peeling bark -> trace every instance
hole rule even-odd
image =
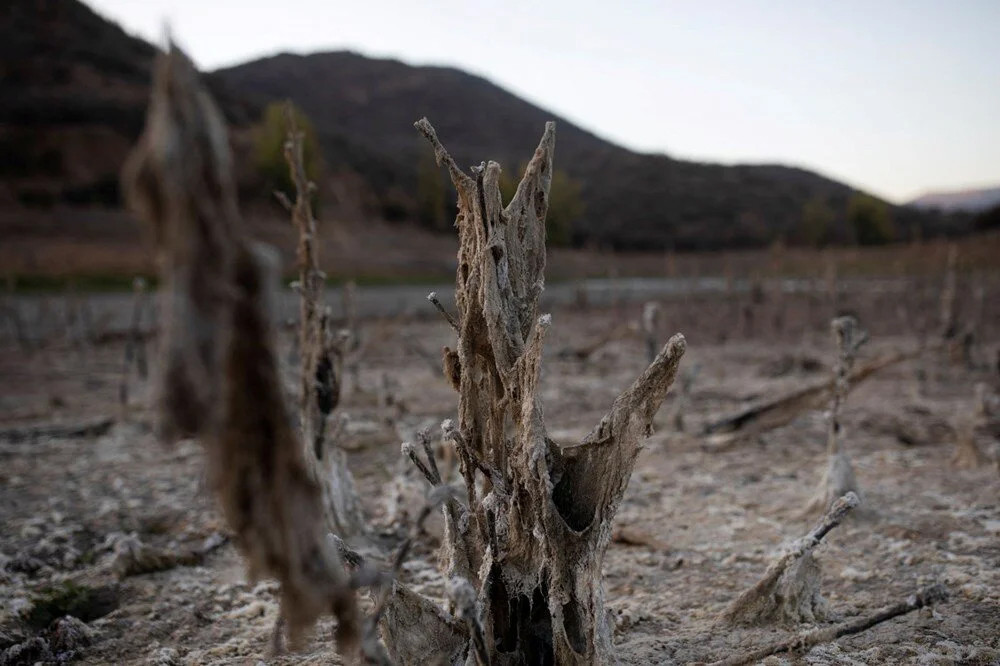
[[[456,223],[460,241],[456,287],[458,348],[444,352],[447,374],[459,391],[458,423],[445,423],[446,435],[455,443],[468,495],[468,510],[448,524],[444,547],[450,576],[467,579],[476,590],[488,658],[495,664],[558,663],[612,663],[611,631],[605,614],[601,566],[612,532],[612,522],[644,438],[650,433],[652,420],[675,377],[686,345],[682,335],[673,336],[633,385],[618,397],[607,414],[583,441],[563,446],[547,437],[538,391],[544,337],[552,319],[538,314],[538,299],[544,286],[545,226],[555,138],[555,123],[549,123],[511,201],[503,207],[498,185],[501,167],[490,161],[464,174],[444,148],[426,118],[414,125],[432,144],[438,164],[448,168],[460,202]]]

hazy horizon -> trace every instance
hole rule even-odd
[[[92,0],[89,5],[137,36],[161,44],[165,23],[202,69],[212,70],[285,51],[301,54],[349,49],[367,56],[395,58],[409,64],[452,66],[474,73],[604,138],[636,151],[666,153],[674,158],[723,163],[779,163],[807,168],[901,204],[929,191],[972,189],[1000,184],[1000,42],[993,33],[1000,22],[1000,3],[986,0],[948,4],[927,2],[768,3],[763,13],[744,3],[727,2],[700,7],[641,2],[615,8],[557,1],[538,8],[520,0],[500,7],[481,2],[408,4],[398,0],[363,3],[348,9],[312,0],[289,0],[285,3],[177,0]]]

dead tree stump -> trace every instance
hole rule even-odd
[[[538,313],[538,300],[544,285],[545,231],[555,136],[555,123],[549,123],[511,201],[504,208],[499,189],[500,166],[491,161],[464,173],[443,147],[426,118],[414,125],[432,143],[438,163],[447,165],[459,198],[457,222],[460,243],[456,287],[458,342],[451,363],[459,395],[458,423],[446,423],[446,435],[456,443],[469,501],[467,515],[448,521],[445,548],[450,576],[468,579],[473,587],[486,650],[493,664],[612,662],[611,631],[606,618],[600,567],[612,533],[612,523],[640,449],[640,440],[650,433],[652,420],[673,381],[686,345],[680,334],[670,339],[635,382],[616,399],[609,412],[582,442],[564,445],[547,437],[538,389],[544,337],[552,319]]]

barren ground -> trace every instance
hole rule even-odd
[[[271,659],[268,641],[277,610],[273,583],[246,583],[239,556],[230,543],[214,551],[200,565],[120,578],[108,567],[115,535],[134,533],[146,544],[181,550],[225,530],[204,483],[201,450],[192,441],[165,448],[152,437],[148,382],[132,376],[127,406],[119,403],[124,347],[121,341],[89,346],[56,336],[40,349],[26,351],[4,330],[0,348],[0,625],[0,649],[48,631],[38,603],[71,580],[86,599],[93,644],[62,656],[83,663],[161,664],[338,663],[325,622],[306,651]],[[833,346],[825,326],[833,309],[820,298],[770,296],[749,322],[741,302],[721,296],[700,300],[677,298],[666,303],[661,341],[676,330],[689,338],[683,369],[697,368],[681,434],[673,425],[676,387],[657,417],[657,431],[648,441],[617,517],[618,535],[608,550],[604,568],[608,604],[614,616],[620,659],[626,664],[683,663],[721,658],[809,627],[727,629],[713,621],[726,604],[759,577],[781,544],[806,533],[815,517],[801,514],[817,485],[826,459],[823,414],[813,411],[753,441],[719,449],[696,434],[703,422],[760,399],[828,376]],[[996,393],[1000,292],[992,285],[986,295],[973,369],[935,354],[885,370],[850,394],[845,410],[846,439],[868,510],[831,533],[816,552],[832,622],[852,618],[903,599],[924,584],[941,580],[951,591],[950,601],[817,648],[794,664],[1000,664],[1000,476],[992,462],[971,470],[953,466],[954,430],[971,413],[978,381]],[[389,543],[405,509],[420,505],[417,478],[401,478],[400,441],[455,414],[456,396],[434,366],[442,344],[452,344],[450,329],[438,318],[364,320],[358,382],[348,379],[341,409],[351,414],[348,458],[381,543]],[[560,443],[580,439],[645,365],[645,349],[639,336],[618,337],[584,361],[559,357],[560,350],[582,345],[624,321],[638,321],[639,304],[609,309],[556,309],[549,338],[542,397],[551,436]],[[862,358],[919,344],[913,328],[930,330],[938,312],[929,294],[873,295],[863,289],[842,300],[873,332]],[[406,566],[405,581],[433,596],[441,594],[432,529]],[[114,425],[98,436],[18,438],[12,428],[88,422],[110,416]],[[997,432],[980,423],[975,440],[986,453],[995,447]],[[818,368],[792,362],[803,357],[820,361]]]

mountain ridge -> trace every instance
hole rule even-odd
[[[963,211],[973,213],[980,213],[1000,204],[1000,185],[992,186],[968,188],[953,190],[935,190],[929,191],[910,201],[905,205],[922,209],[934,209],[946,211]]]
[[[721,246],[760,246],[780,239],[795,240],[807,205],[816,200],[830,212],[829,242],[851,242],[853,238],[846,212],[856,189],[799,166],[723,164],[676,159],[665,153],[638,153],[615,144],[501,88],[484,77],[447,66],[431,65],[413,66],[393,58],[369,58],[354,51],[331,51],[309,54],[281,53],[212,72],[234,91],[262,101],[289,98],[313,120],[333,168],[346,166],[334,146],[378,160],[386,173],[371,178],[380,194],[415,191],[419,161],[428,151],[412,128],[412,121],[427,116],[459,164],[470,165],[491,158],[509,171],[530,156],[546,120],[557,120],[556,165],[580,183],[585,211],[574,229],[575,244],[593,243],[618,249],[702,249]],[[940,218],[889,204],[898,236],[939,234],[948,229]],[[365,165],[347,159],[348,166],[364,171]]]
[[[328,213],[357,220],[378,219],[417,224],[419,176],[431,153],[411,125],[424,115],[432,121],[446,145],[462,166],[493,158],[511,175],[532,154],[546,120],[557,119],[556,165],[579,185],[583,206],[569,237],[574,244],[621,249],[712,249],[722,247],[761,246],[779,240],[802,242],[802,222],[810,208],[820,207],[826,228],[822,242],[847,243],[856,240],[846,214],[856,189],[799,166],[723,164],[676,159],[667,154],[633,152],[509,92],[484,77],[449,66],[411,66],[399,60],[370,58],[351,50],[313,54],[281,53],[205,74],[206,81],[229,122],[240,175],[241,193],[252,205],[272,199],[269,186],[253,173],[253,126],[267,103],[290,98],[308,114],[316,128],[329,173],[321,185],[337,190]],[[0,149],[9,156],[0,173],[0,207],[51,208],[119,207],[118,170],[143,123],[152,61],[157,49],[75,0],[15,0],[0,9]],[[898,239],[965,231],[965,218],[888,205]]]

